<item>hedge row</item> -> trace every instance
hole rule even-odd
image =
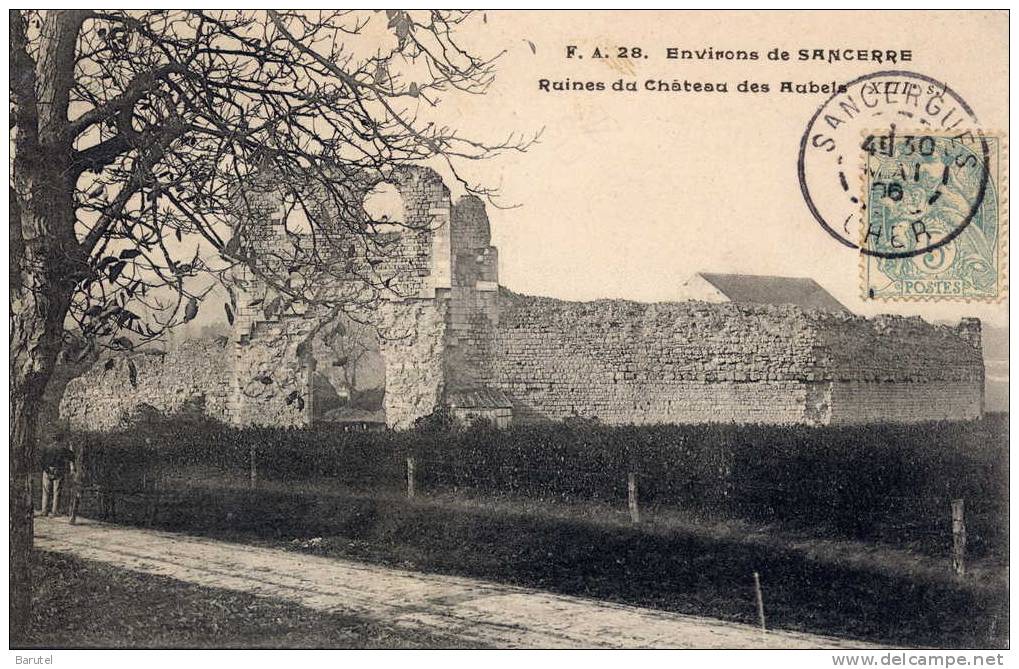
[[[636,473],[642,505],[831,528],[856,537],[890,532],[901,538],[942,531],[950,498],[965,498],[973,545],[1004,540],[1008,477],[1007,416],[993,415],[975,422],[845,427],[687,425],[610,427],[594,423],[523,425],[495,431],[481,424],[461,431],[426,426],[406,432],[231,428],[216,424],[161,421],[136,430],[79,436],[86,445],[91,479],[115,487],[128,488],[154,479],[247,479],[253,450],[259,479],[289,483],[332,481],[361,488],[396,490],[405,486],[407,456],[414,457],[418,490],[462,490],[487,495],[511,494],[537,499],[625,501],[627,473]]]

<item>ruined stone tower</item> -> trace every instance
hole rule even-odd
[[[239,310],[234,327],[234,368],[236,377],[234,421],[244,423],[270,422],[305,426],[313,421],[382,420],[393,427],[405,427],[443,403],[448,391],[480,383],[490,334],[497,317],[498,288],[497,253],[490,245],[489,224],[482,201],[467,195],[454,204],[440,176],[430,169],[415,167],[400,170],[382,188],[393,230],[378,233],[387,236],[384,254],[372,259],[372,269],[388,288],[369,314],[355,314],[350,318],[314,310],[267,312],[265,301],[257,299],[264,286],[249,272],[246,305]],[[262,221],[249,222],[245,228],[256,258],[284,240],[269,190]],[[280,407],[281,392],[292,400]]]

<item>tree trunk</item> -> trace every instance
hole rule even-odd
[[[34,61],[26,44],[26,24],[20,13],[11,13],[12,96],[16,105],[15,143],[12,185],[10,191],[10,328],[9,525],[10,644],[14,646],[25,643],[31,611],[31,553],[33,537],[31,477],[38,468],[36,437],[38,413],[62,343],[65,320],[72,292],[87,263],[75,234],[74,179],[71,163],[73,149],[66,134],[69,93],[73,81],[76,41],[84,16],[81,12],[46,11]]]
[[[35,469],[36,452],[35,445],[36,402],[32,398],[41,398],[41,394],[36,389],[43,385],[37,376],[31,379],[22,379],[20,390],[12,392],[11,401],[9,492],[9,513],[10,533],[9,540],[10,636],[12,647],[24,643],[31,609],[30,602],[32,589],[31,576],[31,553],[34,527],[31,488],[31,476]]]
[[[17,281],[10,285],[10,431],[9,475],[10,543],[10,630],[12,643],[18,643],[23,637],[30,613],[31,583],[31,554],[33,530],[31,485],[32,475],[39,469],[36,439],[37,421],[46,388],[62,344],[65,319],[74,283],[68,277],[75,262],[61,264],[53,250],[67,247],[51,243],[60,235],[54,234],[47,243],[37,244],[26,241],[18,258],[11,256],[12,267],[18,267]],[[29,226],[46,225],[45,220],[73,218],[70,197],[55,198],[54,188],[48,186],[44,189],[52,199],[31,199],[43,203],[41,212],[17,207],[22,230]],[[63,180],[58,172],[49,183],[58,184]]]

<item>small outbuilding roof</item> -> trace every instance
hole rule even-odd
[[[447,393],[447,403],[451,408],[468,409],[511,409],[513,405],[510,399],[501,390],[485,387],[465,390],[452,390]]]
[[[737,303],[772,304],[790,304],[809,309],[815,309],[838,313],[850,313],[848,309],[817,283],[813,279],[788,277],[735,274],[720,274],[699,272],[698,275],[713,286],[732,302]]]

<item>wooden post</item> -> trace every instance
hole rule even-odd
[[[257,472],[256,449],[255,445],[253,443],[250,447],[250,471],[249,475],[250,479],[250,486],[253,490],[257,485]]]
[[[952,561],[953,570],[957,576],[965,576],[965,570],[966,532],[964,518],[964,499],[956,499],[951,501],[953,545]]]
[[[79,490],[76,490],[71,500],[71,506],[69,512],[69,522],[72,526],[76,524],[80,505],[81,494]]]
[[[408,456],[406,459],[407,473],[407,496],[409,499],[413,499],[415,495],[415,460],[413,456]]]
[[[764,613],[763,596],[760,581],[759,573],[754,570],[753,575],[757,613],[762,634],[766,633],[765,615]]]
[[[628,473],[627,481],[628,485],[628,503],[630,516],[633,524],[639,524],[640,520],[638,501],[638,494],[636,477],[635,473]]]
[[[84,463],[84,447],[80,445],[74,449],[75,457],[71,477],[72,487],[72,492],[71,503],[69,513],[69,521],[72,526],[76,524],[82,496],[82,490],[84,483],[84,475],[83,471]]]

